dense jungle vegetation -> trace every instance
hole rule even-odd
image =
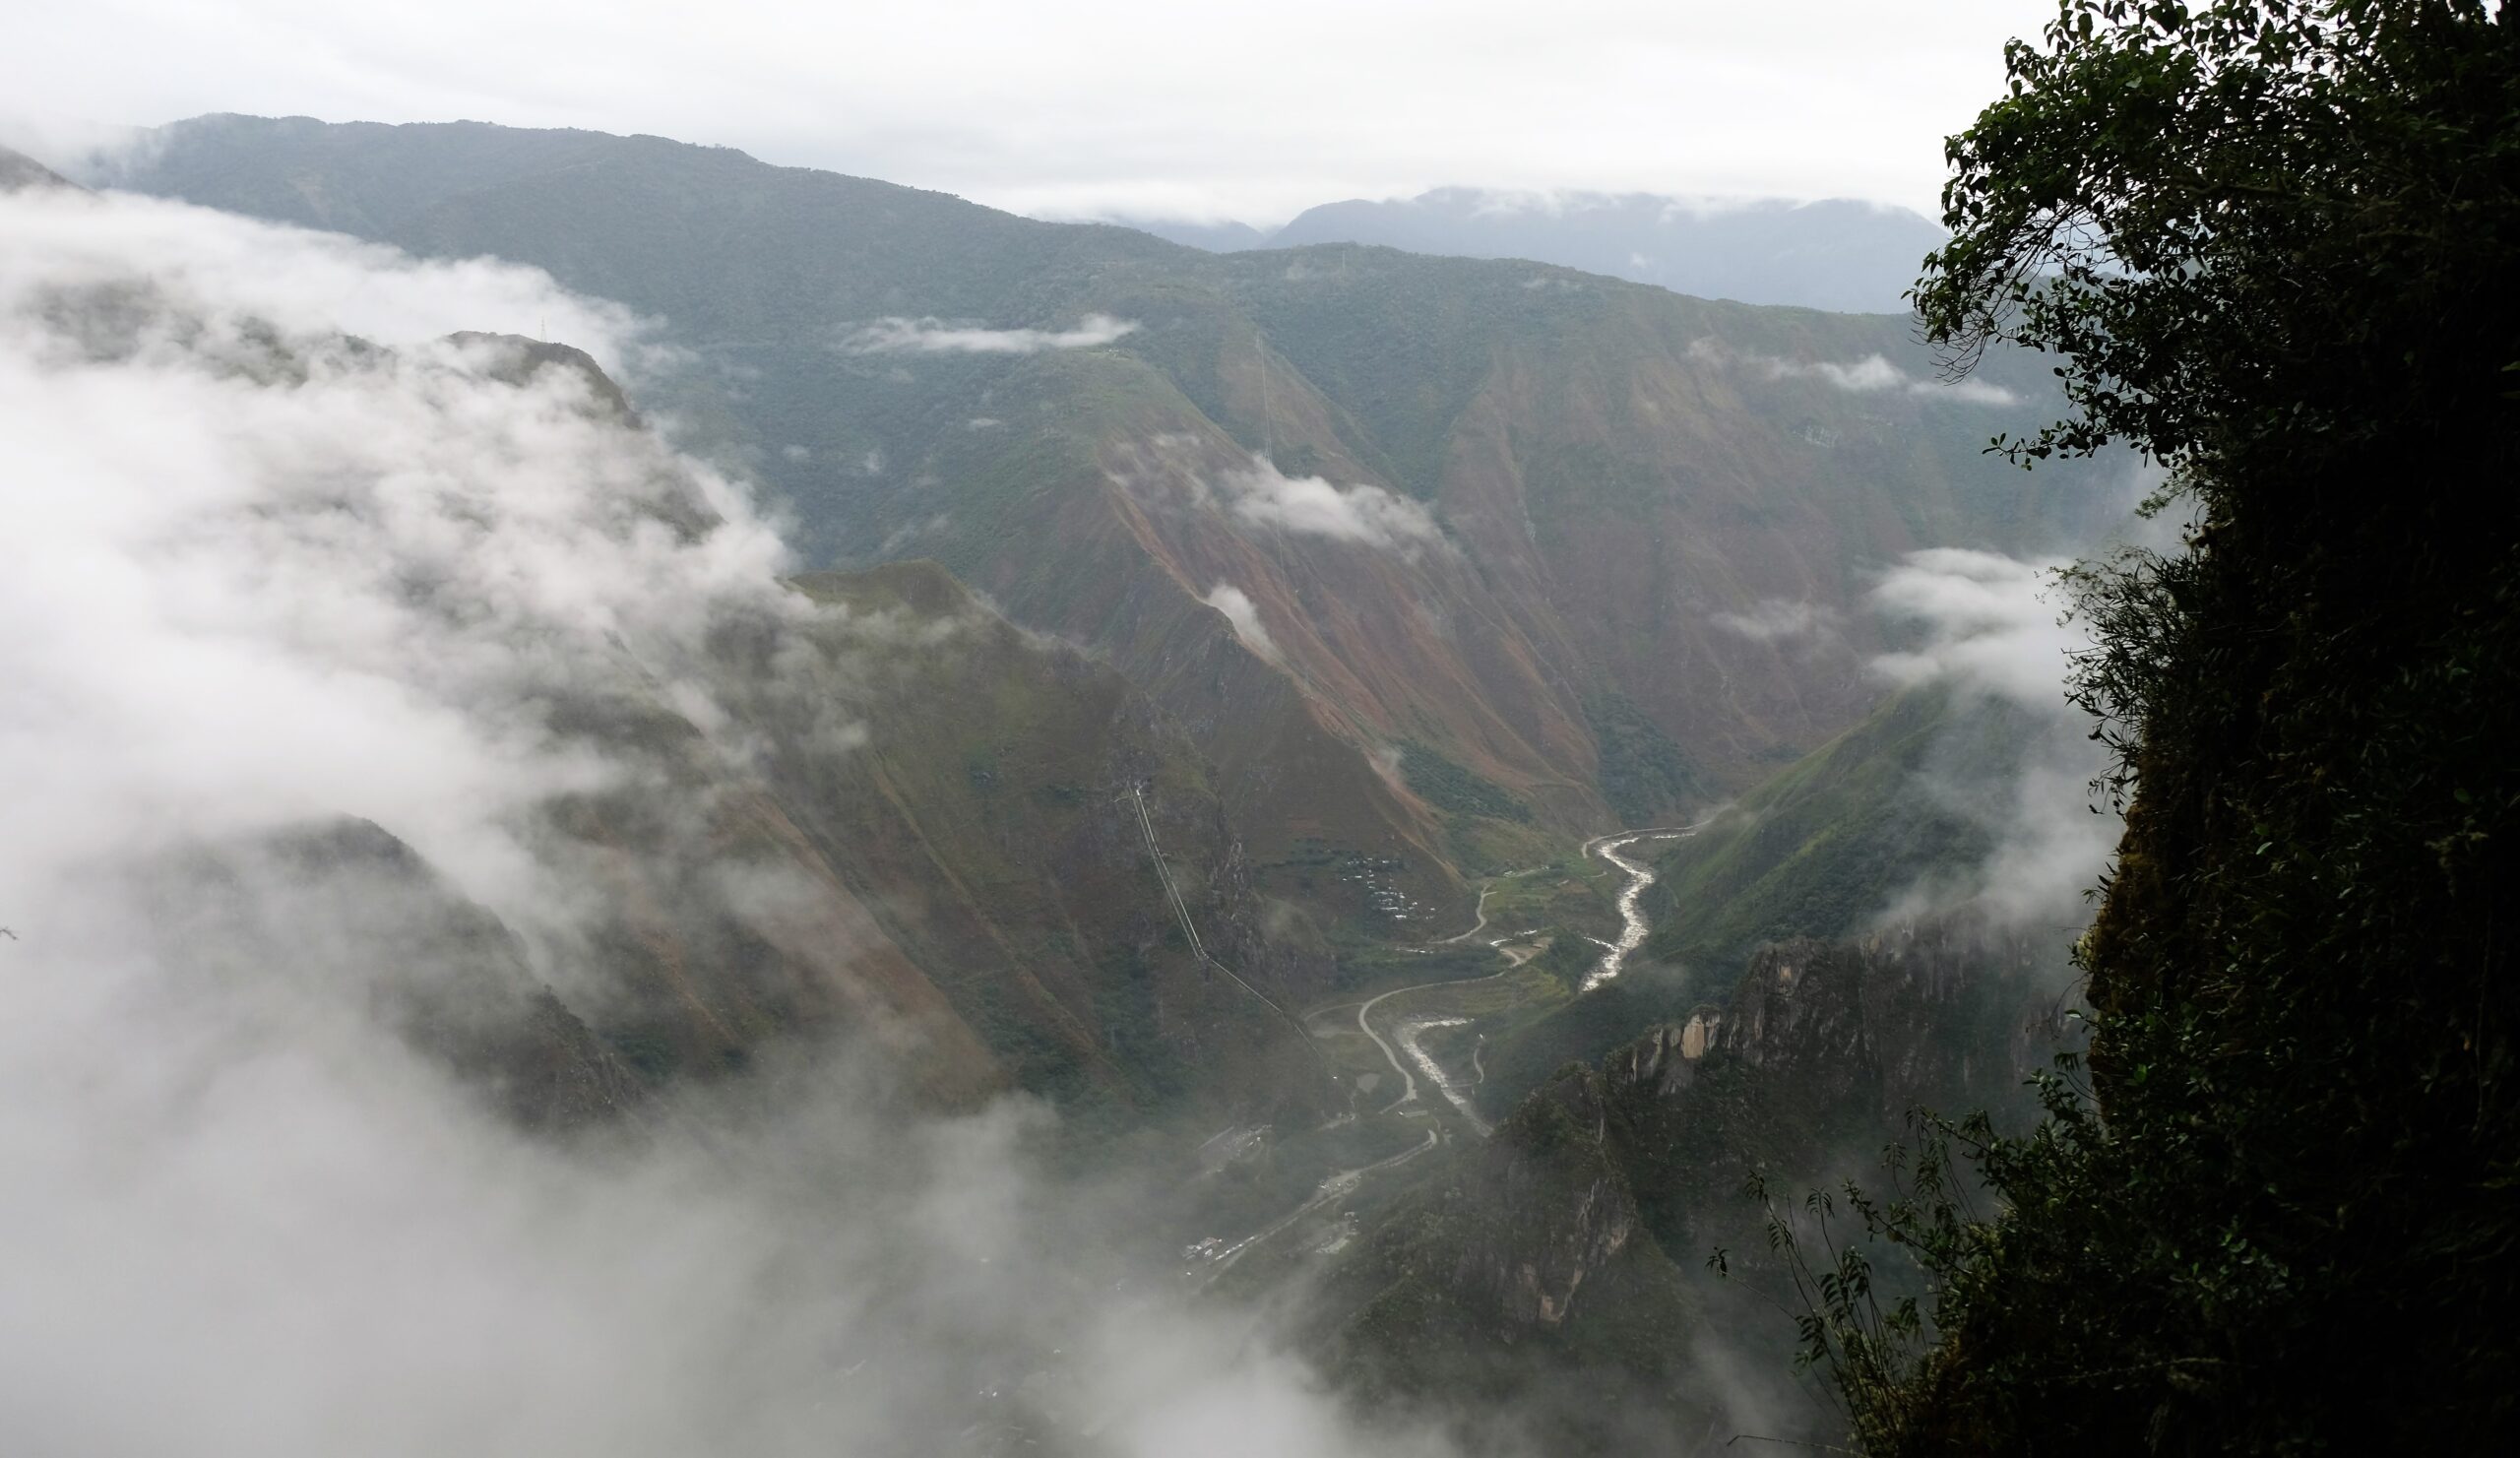
[[[1836,1375],[1856,1440],[1871,1453],[2481,1451],[2520,1407],[2520,1091],[2513,1082],[2515,805],[2520,805],[2520,17],[2483,0],[2067,0],[2040,42],[2010,47],[2008,93],[1949,144],[1948,245],[1930,257],[1915,302],[1956,369],[1998,341],[2049,354],[2071,409],[2041,435],[1996,443],[2027,465],[2127,441],[2169,472],[2154,508],[2188,526],[2185,550],[2086,564],[2074,587],[2099,642],[2072,686],[2111,749],[2128,829],[2079,955],[2089,981],[2091,1050],[2048,1081],[2046,1124],[2020,1140],[1930,1118],[1896,1189],[1855,1194],[1867,1237],[1824,1246],[1795,1218],[1811,1301],[1806,1353]],[[1869,1265],[1888,1241],[1921,1261],[1931,1289],[1920,1304],[1874,1296]]]

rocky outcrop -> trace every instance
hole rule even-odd
[[[1449,1195],[1462,1205],[1468,1234],[1454,1270],[1454,1280],[1478,1307],[1509,1327],[1557,1327],[1566,1321],[1586,1281],[1617,1258],[1639,1232],[1636,1205],[1610,1147],[1602,1081],[1588,1070],[1571,1069],[1535,1094],[1479,1153],[1464,1180]]]
[[[366,820],[338,819],[172,854],[133,873],[149,919],[139,930],[169,965],[185,967],[206,991],[252,1006],[275,981],[292,983],[344,1014],[373,1018],[519,1126],[541,1133],[563,1133],[612,1119],[638,1107],[650,1091],[634,1071],[532,971],[522,944],[496,917],[440,876],[407,844]]]
[[[549,370],[573,379],[586,390],[598,416],[635,428],[641,422],[627,396],[591,355],[573,347],[517,335],[463,331],[450,335],[447,342],[472,355],[484,374],[513,386],[528,387]]]
[[[1745,1374],[1792,1368],[1796,1287],[1768,1250],[1766,1207],[1745,1186],[1762,1176],[1780,1208],[1852,1175],[1878,1188],[1877,1156],[1912,1106],[2017,1109],[2022,1075],[2043,1064],[2052,1047],[2039,1036],[2060,978],[2061,947],[1945,920],[1837,942],[1803,938],[1761,948],[1729,998],[1651,1025],[1593,1066],[1569,1062],[1526,1097],[1481,1147],[1456,1150],[1333,1266],[1319,1290],[1330,1350],[1362,1390],[1389,1388],[1468,1407],[1520,1405],[1544,1388],[1584,1388],[1625,1410],[1695,1414],[1664,1427],[1705,1433],[1696,1451],[1718,1452],[1746,1410],[1784,1411],[1802,1399],[1781,1388],[1746,1400]],[[1599,1438],[1598,1451],[1636,1451],[1632,1433]],[[1706,1270],[1705,1256],[1729,1251],[1725,1278]]]
[[[1314,1303],[1324,1342],[1379,1381],[1409,1388],[1459,1384],[1474,1370],[1529,1372],[1528,1359],[1545,1353],[1544,1363],[1656,1367],[1668,1353],[1634,1336],[1671,1325],[1676,1275],[1646,1229],[1629,1185],[1603,1081],[1592,1070],[1573,1066],[1537,1092],[1482,1144],[1456,1148],[1432,1165],[1420,1186],[1385,1215],[1328,1272]],[[1590,1334],[1621,1333],[1611,1352]]]
[[[1950,919],[1905,924],[1857,938],[1829,941],[1799,938],[1759,948],[1728,1003],[1695,1008],[1687,1017],[1658,1026],[1604,1060],[1603,1073],[1615,1102],[1685,1100],[1703,1067],[1731,1063],[1756,1083],[1791,1089],[1795,1102],[1823,1108],[1860,1107],[1891,1126],[1919,1104],[1952,1108],[2019,1106],[2021,1082],[2050,1060],[2064,1029],[2056,1011],[2067,988],[2060,947],[2046,939]]]

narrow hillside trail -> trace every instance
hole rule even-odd
[[[1487,926],[1486,910],[1487,901],[1501,882],[1518,877],[1534,874],[1548,867],[1535,866],[1496,874],[1480,889],[1476,908],[1476,919],[1472,927],[1465,931],[1429,944],[1432,947],[1455,945],[1476,938]]]
[[[1476,937],[1486,925],[1486,903],[1494,888],[1492,883],[1481,888],[1478,899],[1474,925],[1466,931],[1432,944],[1438,946],[1458,944]]]
[[[1696,832],[1698,825],[1653,828],[1613,833],[1585,843],[1584,854],[1598,856],[1629,877],[1628,883],[1615,901],[1623,924],[1617,941],[1607,945],[1602,961],[1585,980],[1580,990],[1588,992],[1620,975],[1627,957],[1643,943],[1650,929],[1639,908],[1641,896],[1658,878],[1646,865],[1619,854],[1621,850],[1640,841],[1676,839]]]

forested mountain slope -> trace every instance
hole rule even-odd
[[[1273,944],[1205,765],[1180,729],[1109,666],[1010,624],[931,563],[749,585],[736,603],[660,603],[675,630],[649,643],[624,627],[606,653],[580,666],[550,651],[526,700],[548,742],[608,773],[537,800],[515,830],[535,864],[572,885],[563,928],[512,926],[458,893],[390,829],[331,816],[267,837],[206,844],[150,870],[168,945],[208,964],[277,962],[295,925],[338,928],[302,951],[396,978],[384,1010],[537,1124],[585,1123],[674,1081],[720,1077],[812,1040],[850,1039],[882,1046],[907,1086],[934,1103],[963,1107],[1012,1087],[1056,1096],[1091,1127],[1178,1114],[1304,1110],[1329,1099],[1310,1053],[1258,987],[1285,999],[1322,982],[1327,966]],[[273,390],[408,392],[433,385],[473,403],[538,413],[536,427],[581,441],[591,473],[627,459],[639,470],[564,486],[598,498],[627,539],[700,553],[724,525],[703,486],[647,433],[591,358],[571,349],[492,335],[458,335],[446,359],[408,360],[354,340],[270,338],[244,365]],[[480,611],[428,570],[406,566],[406,594],[460,620]],[[264,512],[279,524],[363,509],[336,491]],[[212,369],[239,369],[205,333]],[[542,949],[529,968],[521,929]]]
[[[2045,379],[2021,360],[1995,359],[1967,390],[1939,389],[1902,320],[1714,303],[1557,269],[1347,248],[1211,256],[1119,228],[1038,223],[935,195],[660,140],[466,125],[386,127],[215,116],[161,130],[114,184],[385,240],[430,255],[499,254],[658,318],[674,350],[638,389],[691,440],[742,457],[785,500],[809,557],[834,563],[933,556],[1027,623],[1092,646],[1191,730],[1266,887],[1331,926],[1405,929],[1330,885],[1366,866],[1425,916],[1462,903],[1461,872],[1516,864],[1530,837],[1657,816],[1745,783],[1859,719],[1877,692],[1857,670],[1873,629],[1846,610],[1881,562],[1917,544],[2043,545],[2078,538],[2119,506],[2108,471],[2023,482],[1979,451],[1990,431],[2031,418]]]

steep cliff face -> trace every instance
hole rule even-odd
[[[1650,1027],[1592,1067],[1569,1064],[1522,1101],[1482,1147],[1456,1152],[1375,1228],[1322,1287],[1342,1351],[1372,1380],[1411,1385],[1470,1401],[1544,1374],[1618,1372],[1653,1389],[1622,1397],[1636,1411],[1657,1411],[1662,1442],[1676,1451],[1716,1450],[1732,1431],[1794,1432],[1791,1419],[1746,1428],[1741,1418],[1777,1394],[1748,1395],[1741,1373],[1789,1370],[1794,1331],[1772,1303],[1793,1294],[1766,1254],[1765,1208],[1744,1193],[1750,1176],[1764,1176],[1784,1203],[1867,1166],[1916,1105],[2019,1111],[2022,1078],[2052,1053],[2050,1000],[2062,984],[2057,947],[1977,925],[1942,921],[1838,941],[1801,939],[1761,948],[1730,997]],[[1559,1444],[1567,1452],[1639,1450],[1636,1436],[1594,1433]],[[1732,1251],[1730,1280],[1706,1272],[1702,1258],[1718,1247]]]
[[[1698,1248],[1740,1222],[1739,1190],[1753,1173],[1766,1173],[1791,1188],[1862,1164],[1902,1131],[1908,1111],[1923,1106],[1954,1114],[1984,1109],[2003,1117],[2027,1116],[2032,1107],[2023,1083],[2054,1053],[2055,1010],[2069,992],[2062,948],[2054,938],[2019,934],[1961,921],[1933,921],[1844,940],[1796,939],[1759,949],[1731,998],[1657,1027],[1603,1061],[1604,1096],[1623,1129],[1631,1176],[1656,1233],[1675,1248]]]
[[[1480,1152],[1464,1183],[1448,1194],[1465,1205],[1470,1229],[1452,1278],[1506,1328],[1560,1326],[1568,1319],[1581,1286],[1621,1254],[1639,1232],[1636,1206],[1608,1145],[1607,1114],[1600,1082],[1582,1070],[1571,1070],[1535,1095]]]
[[[555,1134],[599,1124],[633,1110],[648,1093],[643,1079],[550,990],[530,965],[524,944],[492,914],[458,891],[404,843],[370,822],[343,819],[188,849],[128,872],[146,920],[134,929],[163,957],[188,970],[188,992],[243,1006],[263,1006],[278,983],[314,993],[313,1006],[342,1017],[374,1019],[524,1128]]]
[[[845,1034],[881,1045],[931,1098],[962,1103],[1011,1083],[1124,1118],[1186,1101],[1258,1113],[1314,1092],[1309,1053],[1257,987],[1281,1004],[1323,977],[1324,967],[1266,936],[1245,861],[1200,760],[1178,729],[1108,667],[1013,627],[933,565],[908,564],[859,577],[822,575],[799,583],[800,614],[722,627],[701,678],[712,718],[688,718],[663,697],[614,705],[589,722],[606,752],[646,768],[640,783],[556,805],[543,844],[597,887],[588,975],[564,992],[642,1074],[656,1079],[739,1069],[771,1039]],[[1157,871],[1149,831],[1182,899],[1176,912]],[[1197,955],[1193,932],[1248,988]]]
[[[1716,1403],[1689,1363],[1697,1306],[1684,1278],[1646,1227],[1630,1185],[1604,1081],[1591,1069],[1571,1068],[1537,1093],[1481,1145],[1451,1150],[1331,1268],[1309,1301],[1312,1339],[1353,1389],[1380,1397],[1436,1397],[1477,1434],[1499,1422],[1533,1433],[1543,1450],[1567,1454],[1695,1452],[1695,1437]]]
[[[1542,1337],[1564,1328],[1604,1271],[1619,1265],[1656,1266],[1663,1260],[1641,1229],[1636,1206],[1611,1141],[1601,1081],[1589,1070],[1572,1069],[1536,1094],[1484,1143],[1453,1153],[1332,1277],[1328,1301],[1341,1310],[1342,1342],[1401,1368],[1422,1371],[1436,1364],[1417,1349],[1453,1354]]]

